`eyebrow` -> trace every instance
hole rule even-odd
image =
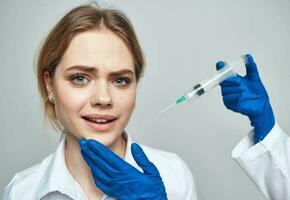
[[[85,66],[79,65],[74,65],[76,66],[72,66],[66,69],[65,71],[79,70],[88,72],[92,72],[97,73],[98,71],[98,69],[94,67]],[[122,69],[120,70],[111,72],[110,75],[115,76],[115,75],[124,74],[129,74],[134,75],[134,72],[132,70],[126,69]]]

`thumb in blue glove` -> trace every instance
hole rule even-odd
[[[159,172],[155,165],[151,162],[149,160],[146,155],[143,151],[141,147],[136,143],[133,143],[131,146],[131,151],[134,159],[139,166],[140,167],[141,167],[144,173],[150,176],[160,176]]]
[[[132,154],[136,162],[142,169],[143,173],[139,171],[135,168],[102,144],[95,140],[89,140],[81,139],[80,142],[81,152],[84,159],[90,168],[96,185],[100,189],[106,194],[120,200],[137,200],[141,199],[164,200],[168,200],[163,182],[158,170],[153,163],[149,161],[139,144],[133,143],[131,147]]]
[[[253,140],[254,144],[255,144],[264,139],[264,138],[271,130],[275,123],[274,115],[271,107],[268,95],[264,86],[259,76],[258,70],[256,64],[253,59],[252,55],[246,54],[246,75],[243,77],[239,75],[229,78],[223,81],[220,85],[224,103],[227,108],[231,110],[242,114],[248,116],[252,126],[255,128],[254,131]],[[216,69],[218,70],[224,67],[225,63],[221,61],[216,64]]]

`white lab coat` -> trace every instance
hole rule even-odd
[[[280,125],[275,124],[275,125],[267,136],[260,142],[255,145],[254,146],[252,140],[253,130],[235,147],[232,153],[232,156],[244,170],[246,173],[258,187],[267,199],[272,200],[290,200],[290,139],[279,126]]]
[[[72,176],[67,168],[64,155],[65,141],[65,137],[63,137],[58,147],[56,152],[44,159],[41,163],[21,172],[16,174],[5,190],[3,200],[73,200],[88,200],[82,189]],[[169,200],[196,200],[196,193],[194,179],[189,169],[182,159],[176,154],[155,149],[142,145],[141,146],[150,161],[154,163],[158,169],[163,180]],[[125,160],[139,170],[141,170],[133,158],[131,151],[132,140],[128,134],[123,135],[127,138],[127,146]],[[101,200],[113,200],[115,199],[104,194]]]

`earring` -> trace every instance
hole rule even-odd
[[[55,99],[53,95],[49,95],[49,100],[51,103],[55,103]]]

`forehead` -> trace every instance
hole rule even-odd
[[[83,32],[76,35],[72,40],[64,54],[62,59],[60,65],[63,71],[67,69],[71,66],[77,66],[75,65],[94,67],[98,68],[98,70],[114,71],[118,70],[127,69],[134,71],[133,59],[131,54],[129,50],[125,44],[122,39],[112,32],[108,30],[104,29],[100,30],[95,30]]]

